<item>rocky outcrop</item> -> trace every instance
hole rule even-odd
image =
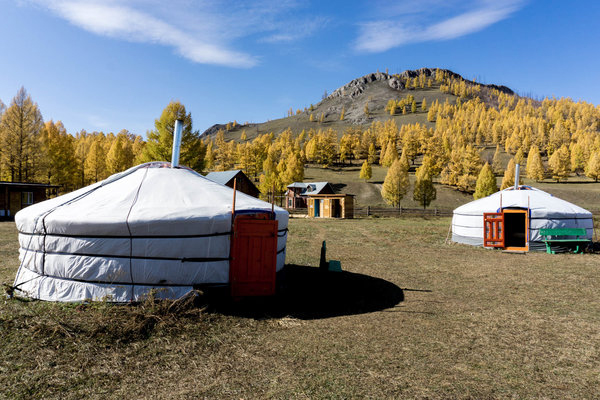
[[[340,97],[344,97],[355,98],[364,92],[368,84],[379,81],[387,81],[389,87],[395,90],[401,90],[405,88],[403,79],[416,77],[420,75],[424,75],[428,77],[434,77],[437,69],[425,68],[421,68],[416,70],[406,70],[399,74],[393,75],[386,73],[378,72],[369,74],[353,80],[345,85],[337,89],[328,96],[328,100]],[[498,90],[511,95],[515,93],[512,90],[505,86],[480,84],[481,86]],[[449,76],[458,79],[465,79],[455,72],[445,69],[439,69]],[[475,85],[474,81],[464,80]]]
[[[331,99],[339,97],[347,97],[354,98],[358,96],[363,93],[367,85],[370,83],[378,81],[388,81],[393,78],[396,82],[398,79],[386,73],[376,72],[378,73],[372,73],[353,80],[347,84],[337,89],[327,97]],[[391,84],[390,87],[395,88]]]

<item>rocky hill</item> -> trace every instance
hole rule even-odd
[[[226,137],[238,140],[244,130],[249,139],[263,133],[273,132],[277,134],[288,128],[298,132],[302,130],[332,128],[340,133],[349,127],[355,126],[366,127],[376,120],[386,120],[390,118],[390,114],[385,109],[389,99],[399,100],[411,94],[419,104],[425,99],[428,105],[436,101],[443,102],[447,100],[451,102],[456,102],[456,96],[441,91],[439,84],[434,83],[432,87],[416,88],[407,88],[405,84],[407,78],[413,78],[423,75],[433,80],[437,69],[423,68],[417,70],[407,70],[399,74],[392,75],[384,72],[377,72],[365,75],[349,82],[334,91],[318,103],[305,108],[302,112],[283,118],[260,123],[241,125],[226,131]],[[393,116],[399,126],[408,123],[417,123],[428,124],[425,111],[404,115],[397,115]],[[515,93],[506,86],[480,84],[482,88],[481,97],[484,101],[490,97],[486,95],[486,90],[495,89],[511,95]],[[214,135],[221,129],[226,129],[227,124],[215,124],[204,132],[203,135]],[[465,79],[453,71],[442,69],[449,77],[464,81],[469,84],[476,83]],[[370,112],[368,116],[364,112],[367,103]],[[344,120],[339,118],[344,110]]]

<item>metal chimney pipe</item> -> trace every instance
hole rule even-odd
[[[179,119],[175,121],[173,138],[172,157],[171,164],[171,168],[175,168],[179,166],[180,149],[182,133],[183,124],[183,120]]]
[[[520,165],[520,164],[517,163],[515,167],[515,178],[514,189],[518,191],[519,185]]]

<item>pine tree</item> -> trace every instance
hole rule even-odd
[[[382,165],[388,167],[390,167],[397,158],[398,160],[398,152],[396,146],[394,142],[390,140],[386,148],[385,154],[382,160]]]
[[[408,172],[404,167],[400,159],[398,159],[392,164],[387,173],[381,191],[382,196],[386,203],[394,207],[400,207],[400,201],[407,192],[410,185],[409,181]]]
[[[412,113],[416,113],[417,111],[417,106],[416,101],[413,100],[411,106],[411,111]]]
[[[423,98],[421,106],[421,109],[423,112],[427,111],[427,103],[425,98]]]
[[[309,117],[309,121],[312,122],[314,121],[314,117],[312,112]]]
[[[416,170],[416,177],[415,184],[413,190],[413,200],[417,201],[424,209],[431,204],[432,201],[436,199],[437,193],[436,189],[433,184],[432,178],[428,169],[427,164],[424,164]]]
[[[538,182],[542,181],[544,178],[544,168],[538,147],[533,144],[530,149],[527,161],[526,170],[527,177]]]
[[[143,161],[170,161],[172,153],[174,124],[177,119],[183,120],[183,125],[180,152],[180,164],[187,166],[197,171],[203,171],[204,167],[204,159],[206,150],[198,132],[192,130],[192,121],[191,114],[186,112],[185,106],[177,101],[172,101],[166,107],[161,114],[160,118],[155,120],[155,130],[148,131],[147,136],[147,142],[142,155]]]
[[[502,172],[502,164],[500,152],[500,146],[499,143],[496,147],[496,149],[493,157],[492,164],[493,171],[498,173]]]
[[[343,121],[345,118],[345,108],[343,105],[340,115],[340,121]]]
[[[369,164],[373,164],[375,162],[376,158],[376,153],[375,144],[373,143],[369,144],[367,160]]]
[[[596,151],[590,155],[590,157],[586,166],[585,172],[586,176],[593,179],[597,182],[600,177],[600,152]]]
[[[370,111],[368,101],[365,103],[364,110],[363,108],[364,113],[367,117],[368,119],[370,116]]]
[[[498,191],[497,183],[496,182],[496,178],[492,169],[487,162],[482,168],[477,179],[476,188],[473,196],[476,200],[490,195]]]
[[[298,152],[289,152],[285,162],[285,171],[281,174],[282,182],[285,187],[290,184],[294,182],[299,182],[303,181],[304,177],[304,165],[301,157]]]
[[[48,183],[54,184],[60,186],[60,190],[66,192],[74,190],[78,185],[77,166],[78,168],[75,152],[75,138],[67,133],[63,125],[60,121],[55,122],[47,121],[42,132],[42,146],[45,160],[44,167],[44,175]]]
[[[511,158],[508,164],[503,177],[501,185],[501,190],[503,190],[509,187],[514,186],[515,182],[514,181],[516,166],[516,164],[514,158]],[[523,182],[522,183],[522,178],[520,175],[519,177],[519,184],[520,186]]]
[[[436,120],[437,114],[436,108],[432,106],[433,107],[430,107],[427,115],[427,119],[429,122],[433,122]],[[434,104],[435,106],[435,103]]]
[[[554,152],[548,161],[549,167],[552,173],[552,178],[559,182],[562,180],[567,180],[569,175],[570,169],[570,160],[569,151],[566,145],[563,144],[559,149]]]
[[[88,183],[96,182],[103,179],[107,176],[106,171],[106,153],[103,144],[105,137],[101,132],[93,137],[85,162],[85,175],[88,179]]]
[[[579,143],[575,143],[572,148],[571,153],[571,171],[572,171],[578,174],[584,170],[586,165],[586,161],[584,152],[582,148]]]
[[[245,141],[248,139],[247,136],[246,132],[247,131],[243,130],[240,137],[240,140]]]
[[[372,170],[371,166],[367,160],[365,160],[361,168],[359,178],[364,180],[367,181],[372,177]]]
[[[516,164],[521,164],[519,165],[523,166],[523,162],[525,159],[523,149],[521,146],[517,151],[514,158]]]
[[[319,123],[321,123],[321,125],[324,121],[324,113],[322,112],[319,119]]]
[[[41,132],[44,126],[42,116],[37,105],[22,86],[10,103],[9,107],[4,112],[0,121],[0,149],[2,156],[0,168],[11,181],[25,182],[35,180],[36,173],[42,172],[37,167],[43,156],[41,149]]]
[[[214,166],[215,158],[213,148],[213,142],[209,141],[206,145],[205,166],[206,170],[210,171],[213,170]]]
[[[106,163],[107,170],[109,175],[119,172],[121,172],[133,166],[133,152],[131,147],[131,143],[127,138],[127,131],[118,134],[116,138],[113,142],[107,154]]]

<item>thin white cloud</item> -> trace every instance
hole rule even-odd
[[[359,36],[356,41],[355,47],[358,51],[373,52],[382,52],[409,43],[414,43],[428,41],[453,39],[479,31],[508,17],[523,6],[523,0],[478,0],[471,4],[463,2],[456,4],[456,8],[463,7],[468,4],[470,9],[450,18],[438,17],[432,10],[438,10],[437,6],[438,0],[429,0],[425,3],[430,7],[425,7],[421,4],[413,1],[403,3],[402,7],[394,8],[394,18],[381,19],[361,24]],[[450,1],[446,1],[443,5],[444,9],[448,8]]]
[[[261,39],[262,42],[271,43],[287,43],[303,39],[312,35],[324,26],[328,24],[329,20],[330,19],[318,17],[310,20],[298,21],[294,25],[289,27],[285,30],[282,29]]]
[[[269,35],[263,41],[275,43],[293,41],[311,35],[320,27],[317,19],[310,21],[298,21],[291,11],[301,6],[296,0],[261,0],[250,2],[233,2],[225,0],[207,0],[203,1],[173,0],[166,2],[155,0],[31,0],[29,1],[47,9],[76,26],[98,35],[135,42],[159,44],[173,48],[178,55],[197,63],[223,65],[233,67],[253,67],[260,59],[246,51],[235,50],[233,44],[258,33]]]

